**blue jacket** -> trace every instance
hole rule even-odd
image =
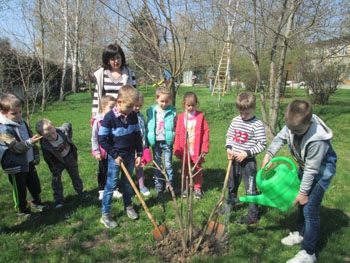
[[[22,118],[19,123],[10,120],[0,113],[0,134],[6,134],[14,138],[13,143],[9,144],[3,143],[5,142],[0,142],[0,158],[2,167],[7,174],[15,174],[23,172],[25,173],[29,171],[29,162],[33,160],[28,160],[27,153],[29,150],[33,150],[33,156],[36,163],[39,163],[40,158],[39,154],[39,150],[35,144],[33,145],[29,142],[29,138],[33,136],[32,132],[25,121]],[[23,138],[20,133],[20,126],[25,124],[28,134],[28,138]],[[17,147],[13,144],[21,144],[21,147]]]
[[[167,106],[165,115],[164,119],[165,133],[165,139],[166,143],[168,146],[172,146],[173,144],[175,133],[176,111],[175,107],[171,105]],[[146,114],[147,112],[147,137],[148,141],[151,146],[154,146],[156,142],[156,110],[157,104],[154,105],[147,109]]]
[[[117,115],[119,114],[115,107],[106,114],[103,120],[98,133],[98,142],[105,151],[114,159],[118,157],[135,156],[135,153],[138,157],[142,157],[143,147],[141,133],[137,115],[135,112],[131,112],[125,119],[123,115]]]

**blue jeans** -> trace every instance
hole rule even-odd
[[[112,198],[113,196],[113,191],[116,189],[118,182],[120,170],[121,172],[121,181],[123,189],[123,200],[125,208],[132,204],[132,198],[133,190],[131,184],[119,165],[118,165],[112,157],[108,156],[108,168],[106,184],[104,189],[104,193],[102,201],[102,214],[110,214]],[[125,167],[131,176],[135,165],[135,156],[129,156],[127,157],[123,157]]]
[[[159,167],[161,168],[163,167],[162,162],[162,153],[164,153],[164,167],[168,177],[170,183],[172,184],[173,182],[173,178],[172,157],[172,153],[173,151],[172,146],[168,146],[165,142],[166,141],[157,141],[153,147],[152,146],[153,152],[153,158]],[[155,185],[159,184],[163,185],[164,183],[163,182],[164,180],[158,178],[163,178],[161,171],[155,170],[154,174],[155,178]]]
[[[320,229],[320,208],[321,204],[325,191],[317,182],[311,190],[309,196],[308,203],[304,205],[299,205],[298,210],[298,230],[300,234],[305,237],[304,238],[300,249],[306,250],[310,254],[315,253],[319,235]]]

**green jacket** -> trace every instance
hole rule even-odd
[[[165,140],[167,145],[172,146],[173,144],[175,133],[176,114],[176,110],[174,106],[167,106],[165,115],[164,119],[165,131]],[[156,142],[156,110],[155,110],[158,105],[156,104],[148,108],[146,112],[147,116],[147,138],[150,145],[150,146],[154,146]]]

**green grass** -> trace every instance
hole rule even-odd
[[[0,235],[0,262],[135,262],[162,262],[162,259],[152,256],[147,247],[156,247],[152,234],[153,227],[136,196],[132,198],[140,215],[140,220],[132,221],[123,214],[122,200],[114,200],[112,204],[112,213],[122,227],[108,230],[99,222],[101,209],[95,175],[97,164],[91,155],[90,144],[91,129],[89,122],[91,114],[91,98],[87,92],[68,96],[65,102],[53,102],[44,113],[37,112],[30,123],[33,130],[36,121],[44,117],[52,120],[56,126],[68,121],[73,124],[74,134],[73,139],[78,147],[80,172],[86,189],[92,194],[92,199],[82,204],[76,196],[68,174],[63,174],[65,205],[62,209],[51,209],[42,213],[41,217],[35,221],[19,221],[14,210],[10,183],[3,171],[0,182],[0,227],[6,229],[8,233]],[[322,216],[322,229],[317,256],[319,262],[350,262],[350,254],[348,249],[350,241],[349,219],[350,211],[348,203],[350,187],[348,176],[350,153],[348,146],[350,142],[350,106],[349,99],[350,91],[340,89],[332,97],[329,106],[314,106],[315,113],[325,120],[334,132],[333,145],[338,155],[337,173],[329,189],[326,193],[321,210]],[[236,212],[231,213],[228,235],[227,253],[209,257],[193,256],[190,262],[284,262],[298,251],[298,246],[292,248],[281,245],[280,240],[295,226],[296,213],[294,209],[283,213],[276,209],[259,206],[262,218],[258,226],[240,226],[235,223],[236,219],[244,215],[247,211],[246,205],[239,205]],[[204,170],[203,189],[206,195],[201,201],[194,200],[194,223],[196,227],[202,227],[214,205],[218,201],[223,183],[227,165],[225,146],[225,136],[231,120],[236,114],[233,94],[228,94],[222,97],[218,108],[218,95],[211,96],[207,88],[185,88],[181,87],[177,99],[178,112],[182,111],[181,102],[183,93],[192,89],[198,94],[200,102],[199,109],[205,112],[210,128],[210,151],[203,166]],[[152,214],[158,223],[165,225],[169,229],[179,229],[170,195],[159,199],[155,194],[153,185],[151,168],[146,168],[146,185],[151,188],[152,195],[145,199]],[[42,199],[53,206],[53,200],[51,186],[51,175],[43,159],[37,168],[42,185]],[[155,102],[153,88],[139,87],[145,98],[143,112]],[[305,92],[301,90],[288,90],[282,104],[282,110],[292,98],[305,98]],[[174,158],[174,166],[176,186],[180,187],[180,166],[178,161]],[[260,154],[257,158],[259,166],[264,154]],[[280,154],[288,156],[287,150],[283,148]],[[259,106],[256,115],[261,116]],[[243,196],[243,184],[239,190]]]

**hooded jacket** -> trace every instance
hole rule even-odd
[[[38,147],[36,145],[30,143],[29,139],[33,136],[32,132],[25,121],[22,118],[19,123],[10,120],[0,113],[0,134],[5,134],[9,136],[14,139],[10,143],[6,143],[0,140],[0,158],[2,167],[7,174],[14,174],[22,172],[29,172],[29,161],[35,160],[38,164],[40,159]],[[20,126],[25,124],[28,134],[28,138],[22,138],[20,131]],[[34,151],[28,155],[33,157],[28,160],[27,154],[30,149]]]
[[[313,122],[305,134],[301,136],[296,136],[291,133],[287,126],[284,126],[280,132],[276,136],[268,149],[268,155],[273,156],[281,149],[283,145],[287,144],[292,155],[299,165],[302,172],[300,191],[308,193],[315,181],[319,183],[324,190],[327,190],[334,175],[336,170],[336,165],[337,157],[330,141],[333,136],[333,132],[315,113],[312,118]]]

